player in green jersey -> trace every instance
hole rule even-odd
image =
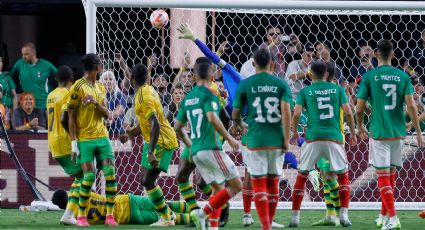
[[[254,62],[257,74],[244,80],[239,84],[235,100],[233,104],[234,109],[232,116],[233,119],[239,127],[249,127],[246,136],[246,143],[249,150],[247,163],[252,179],[254,194],[254,200],[259,217],[262,225],[262,229],[270,229],[279,199],[279,190],[278,183],[282,170],[284,154],[289,148],[290,111],[291,93],[289,86],[286,82],[269,73],[270,67],[272,60],[269,50],[264,48],[260,48],[254,54]],[[247,108],[246,119],[247,124],[243,124],[241,114],[245,107]]]
[[[218,97],[209,89],[211,82],[209,79],[213,72],[211,62],[208,58],[202,57],[196,60],[194,68],[197,84],[185,97],[180,106],[178,116],[175,125],[176,133],[189,148],[191,148],[193,161],[206,183],[212,183],[213,191],[208,204],[202,209],[196,209],[191,212],[191,216],[197,227],[204,229],[206,216],[209,215],[210,229],[218,229],[218,220],[220,216],[222,206],[232,197],[239,193],[242,185],[238,171],[234,163],[227,154],[222,151],[222,145],[220,135],[229,142],[235,152],[239,147],[237,142],[225,129],[218,117],[219,105]],[[186,123],[190,123],[191,133],[190,139],[184,131],[183,133],[183,128]],[[226,181],[229,186],[225,189],[223,185]]]
[[[300,209],[304,193],[308,172],[314,169],[314,165],[323,157],[330,161],[330,171],[338,173],[339,193],[341,202],[340,217],[340,221],[341,225],[347,227],[352,225],[348,218],[348,209],[350,198],[350,183],[347,171],[347,159],[343,143],[344,140],[340,125],[340,109],[342,108],[350,129],[350,143],[353,147],[357,141],[355,133],[354,119],[346,97],[345,91],[342,87],[326,81],[327,73],[326,64],[320,60],[311,64],[311,69],[314,83],[300,91],[297,97],[297,102],[294,111],[292,123],[293,130],[293,135],[291,139],[291,143],[296,143],[299,137],[296,128],[298,125],[301,112],[304,108],[308,116],[308,128],[306,132],[306,140],[301,149],[301,153],[299,171],[292,194],[292,207],[293,215],[290,223],[290,227],[298,227],[300,220]]]
[[[17,89],[17,93],[25,92],[29,92],[33,94],[36,99],[36,108],[46,110],[46,103],[48,94],[57,86],[55,79],[55,77],[57,70],[51,63],[46,60],[36,57],[36,48],[33,43],[27,42],[22,47],[22,59],[18,60],[13,67],[10,73],[10,75],[15,82]]]
[[[400,167],[402,163],[402,148],[406,134],[404,111],[404,102],[407,106],[407,110],[417,134],[417,144],[419,148],[423,148],[424,144],[418,119],[417,108],[413,96],[413,88],[410,77],[403,71],[391,66],[391,61],[394,56],[393,46],[391,41],[384,39],[378,42],[376,54],[378,61],[378,67],[364,74],[361,81],[360,87],[357,93],[357,104],[356,108],[357,126],[359,134],[362,138],[367,138],[368,134],[368,130],[364,127],[364,113],[367,101],[371,104],[372,110],[370,132],[370,164],[375,167],[378,178],[378,186],[380,190],[382,205],[381,213],[376,221],[378,227],[383,227],[380,229],[396,229],[401,228],[400,222],[396,215],[396,211],[394,205],[394,194],[396,171],[396,167]],[[388,215],[389,221],[386,221]]]

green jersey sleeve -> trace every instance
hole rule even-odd
[[[233,102],[233,108],[235,108],[242,109],[245,103],[245,98],[243,90],[243,82],[241,82],[238,86],[237,90],[236,95]]]
[[[16,88],[15,84],[10,75],[7,75],[7,81],[11,90],[13,89],[17,89]]]
[[[302,106],[303,107],[305,107],[306,103],[306,101],[304,95],[305,90],[302,90],[298,93],[297,97],[296,104],[298,104]]]
[[[413,95],[414,93],[414,89],[412,83],[410,79],[410,77],[408,77],[407,79],[406,77],[406,82],[407,80],[404,93],[405,97],[407,95]]]
[[[345,88],[339,87],[340,89],[340,104],[343,105],[348,103],[348,101],[346,93],[344,89]]]
[[[283,91],[281,97],[281,101],[283,101],[287,102],[291,104],[292,102],[292,97],[291,90],[289,86],[286,82],[282,80],[282,85]]]
[[[188,122],[187,121],[186,111],[184,105],[185,101],[183,100],[180,105],[178,112],[178,114],[176,119],[181,122],[184,123]]]
[[[219,106],[218,96],[212,95],[212,94],[205,97],[203,105],[203,109],[205,114],[209,112],[218,112]]]
[[[365,100],[369,100],[368,99],[370,95],[369,88],[369,82],[367,76],[369,75],[365,74],[364,74],[361,81],[359,89],[357,93],[357,98]]]

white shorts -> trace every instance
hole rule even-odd
[[[383,168],[390,168],[391,166],[395,166],[400,167],[402,164],[402,149],[405,141],[400,139],[396,140],[379,140],[369,139],[369,164],[378,169]]]
[[[299,171],[310,171],[314,169],[316,164],[320,158],[324,157],[326,159],[330,161],[330,172],[336,172],[344,170],[347,168],[347,159],[345,150],[343,145],[335,142],[329,141],[316,141],[309,143],[305,142],[301,147],[301,153],[299,167]]]
[[[264,176],[269,174],[272,175],[282,175],[282,170],[284,158],[284,153],[279,149],[273,149],[271,150],[253,150],[249,152],[248,157],[248,168],[251,175],[256,176]]]
[[[252,153],[251,152],[246,146],[242,145],[241,144],[240,150],[241,148],[242,159],[243,163],[245,166],[249,174],[250,170],[249,172],[248,161],[248,155]]]
[[[239,173],[234,163],[227,154],[222,151],[218,150],[201,150],[196,153],[193,157],[193,161],[195,164],[197,169],[204,180],[208,184],[214,182],[220,184],[232,179],[239,177]]]

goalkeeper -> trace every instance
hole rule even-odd
[[[115,204],[113,214],[116,221],[120,224],[150,225],[157,222],[161,215],[157,213],[153,203],[148,197],[131,194],[123,194],[121,195],[117,195],[115,199]],[[92,191],[88,200],[88,205],[86,211],[87,218],[90,224],[104,224],[106,215],[106,205],[107,201],[106,197],[98,194]],[[183,201],[170,201],[166,203],[170,209],[175,213],[175,224],[184,225],[189,224],[191,220],[189,214],[190,210],[187,204]],[[68,198],[65,190],[58,190],[53,194],[52,202],[60,207],[66,205]],[[78,211],[78,207],[75,207],[73,211],[76,218]]]

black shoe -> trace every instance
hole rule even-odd
[[[227,224],[229,219],[230,211],[230,205],[228,202],[226,208],[222,210],[219,221],[219,227],[225,227]]]

